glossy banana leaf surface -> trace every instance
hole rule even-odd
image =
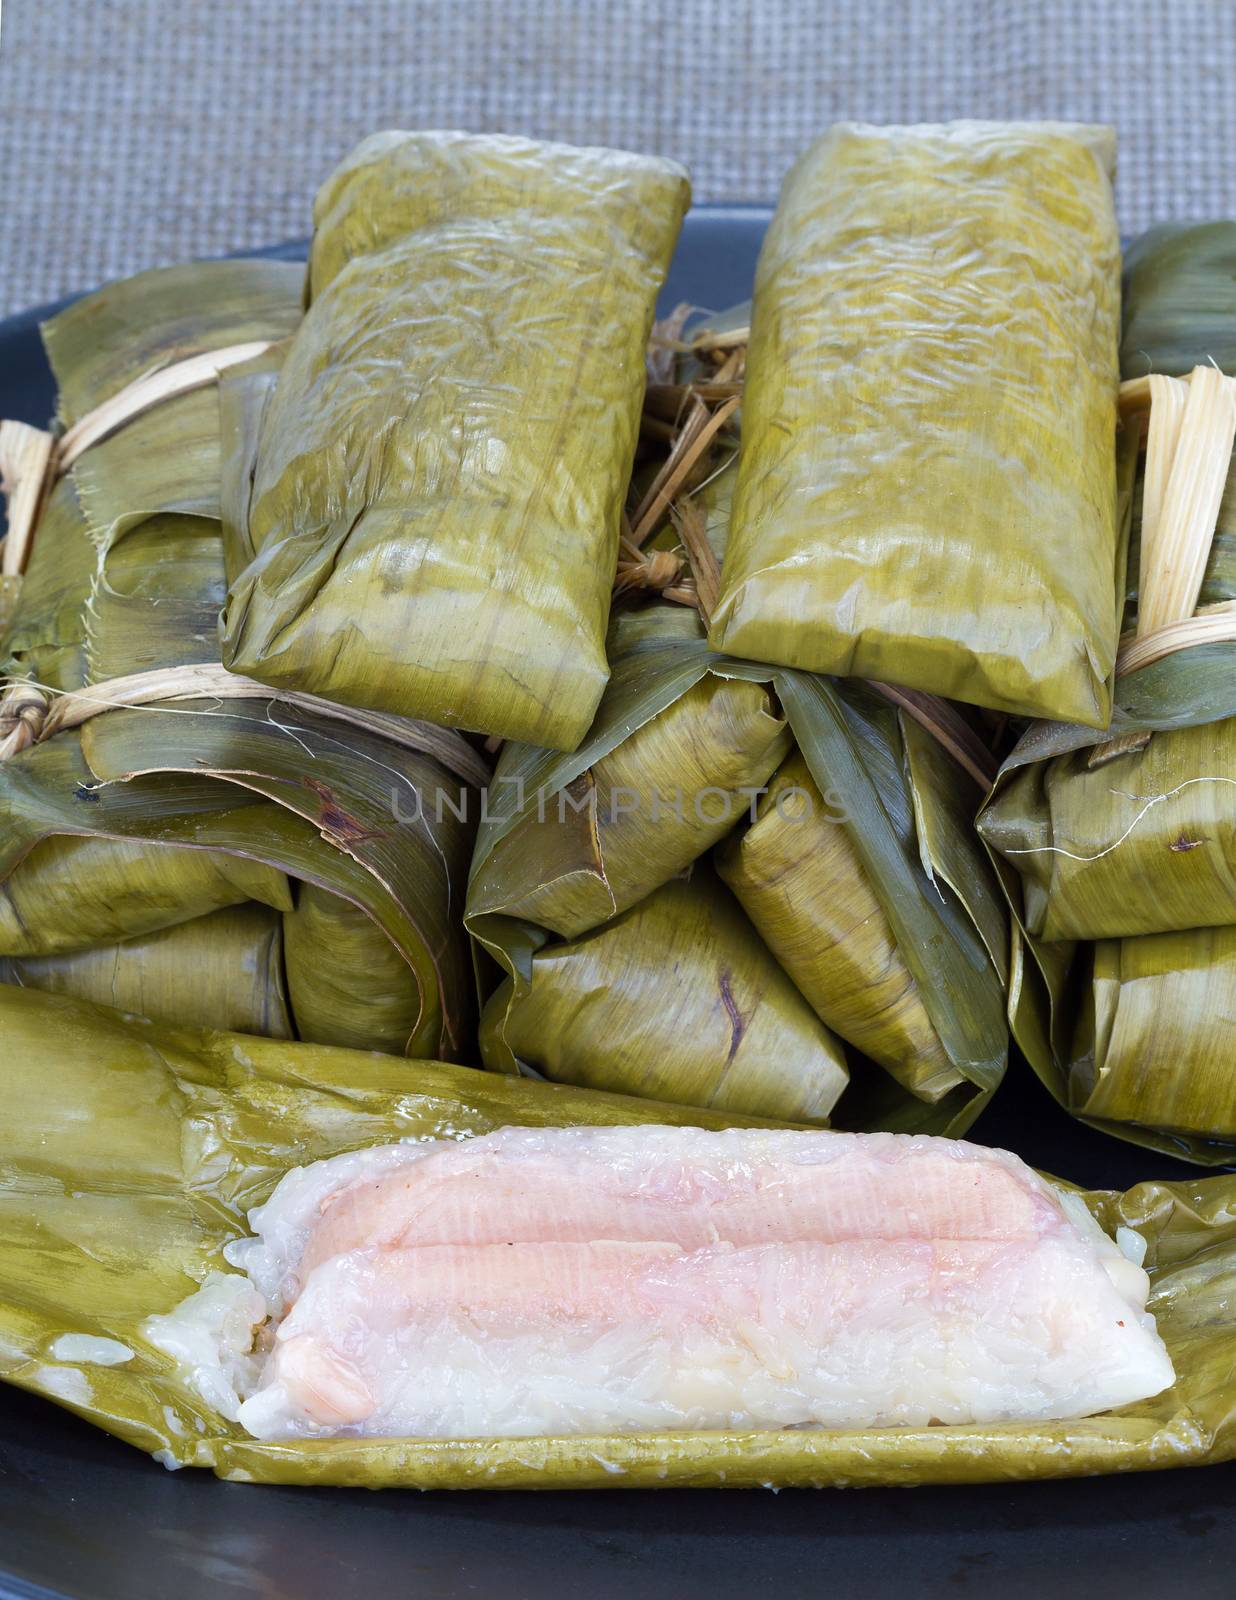
[[[306,314],[275,384],[262,386],[228,460],[228,474],[252,483],[228,542],[230,590],[222,621],[223,662],[250,677],[340,701],[572,750],[588,731],[608,675],[604,646],[622,508],[635,445],[644,381],[644,351],[654,307],[690,192],[682,169],[656,158],[538,143],[513,137],[391,132],[367,138],[344,162],[317,195]]]
[[[1110,738],[1072,725],[1032,724],[1008,759],[979,818],[979,829],[989,846],[1021,877],[1025,926],[1033,937],[1054,940],[1115,938],[1228,924],[1236,919],[1236,892],[1229,859],[1236,816],[1236,786],[1229,775],[1236,733],[1233,646],[1221,644],[1182,650],[1117,680]],[[1140,486],[1131,479],[1137,439],[1131,432],[1121,437],[1120,472],[1131,492],[1122,504],[1136,535]],[[1130,558],[1130,623],[1137,594],[1135,541]],[[1211,575],[1220,589],[1227,583],[1220,565]]]
[[[893,683],[1001,710],[1106,726],[1122,589],[1112,449],[1116,420],[1120,258],[1111,187],[1115,137],[1109,129],[1067,124],[955,123],[902,129],[838,124],[804,154],[788,176],[758,264],[743,406],[743,441],[720,599],[709,633],[714,648],[753,660]]]
[[[148,1009],[165,1018],[197,1016],[196,967],[219,972],[235,949],[232,922],[199,920],[224,907],[265,906],[296,920],[287,978],[282,937],[268,942],[266,1002],[234,995],[217,1014],[282,1033],[291,1026],[301,1037],[434,1057],[469,1051],[473,1013],[467,949],[458,914],[475,816],[477,761],[456,736],[441,730],[386,730],[266,702],[196,700],[108,713],[0,764],[0,955],[27,960],[21,981],[36,982],[30,958],[58,960],[37,969],[47,981],[93,997],[108,965],[132,967],[132,945],[197,919],[201,963],[187,962],[177,991],[165,941],[158,979],[142,988]],[[214,384],[161,400],[88,448],[55,487],[38,525],[7,645],[9,674],[72,692],[151,670],[218,663],[217,613],[226,591],[221,525],[219,394]],[[275,341],[266,368],[276,371],[283,342],[300,320],[301,271],[293,265],[227,261],[141,274],[78,302],[43,329],[60,390],[61,422],[71,426],[150,371],[232,345]],[[289,879],[300,879],[312,904],[312,939],[306,939]],[[213,955],[204,944],[211,929],[222,939]]]
[[[152,1025],[77,1001],[0,987],[0,1024],[6,1043],[6,1110],[0,1124],[0,1376],[77,1413],[170,1465],[197,1465],[241,1481],[434,1488],[900,1485],[1053,1477],[1201,1464],[1236,1454],[1236,1408],[1230,1304],[1236,1261],[1236,1178],[1140,1185],[1124,1194],[1092,1193],[1086,1201],[1109,1231],[1122,1222],[1147,1238],[1152,1308],[1180,1377],[1173,1390],[1127,1409],[1076,1422],[847,1432],[811,1429],[507,1440],[328,1440],[267,1444],[251,1440],[202,1401],[169,1357],[146,1342],[140,1330],[149,1315],[169,1311],[222,1263],[222,1246],[245,1231],[245,1215],[291,1167],[384,1141],[471,1137],[505,1125],[732,1124],[749,1120],[426,1062],[407,1063],[330,1048]]]
[[[1229,944],[1236,917],[1236,671],[1236,647],[1221,643],[1179,651],[1115,681],[1115,704],[1109,736],[1074,726],[1034,723],[1007,760],[977,825],[1000,865],[1021,928],[1014,953],[1013,1032],[1056,1098],[1079,1116],[1130,1141],[1210,1165],[1236,1161],[1236,1127],[1231,1089],[1230,1040],[1236,1009]],[[1211,357],[1236,372],[1236,304],[1231,275],[1236,223],[1151,229],[1128,252],[1123,363],[1126,378],[1152,371],[1181,375]],[[1230,486],[1222,502],[1202,598],[1232,598],[1229,549],[1233,502]],[[1137,594],[1138,492],[1131,493],[1133,538],[1127,591],[1130,623]]]
[[[1233,1115],[1230,1039],[1236,1007],[1229,929],[1208,929],[1082,944],[1033,940],[1015,925],[1010,975],[1009,1021],[1013,1037],[1037,1075],[1062,1106],[1087,1124],[1124,1141],[1204,1166],[1236,1165],[1236,1119]]]
[[[835,1016],[823,1018],[804,984],[768,988],[777,957],[745,918],[737,926],[725,897],[725,955],[704,931],[699,952],[689,945],[703,922],[698,888],[668,881],[753,808],[767,782],[749,769],[743,786],[694,752],[698,733],[724,705],[727,726],[756,732],[760,767],[774,765],[788,729],[846,841],[831,857],[837,902],[851,894],[861,873],[883,916],[863,932],[872,973],[902,962],[940,1052],[921,1074],[908,1066],[900,1084],[860,1057],[878,1035],[845,1036],[860,1055],[832,1119],[847,1127],[882,1126],[957,1134],[973,1119],[1000,1080],[1006,1060],[1005,979],[1008,932],[1000,891],[970,827],[969,779],[935,763],[930,736],[907,738],[897,710],[865,688],[723,658],[709,651],[691,612],[656,606],[616,616],[611,634],[614,674],[589,737],[572,756],[514,744],[504,751],[476,841],[466,919],[470,932],[508,978],[488,1002],[481,1036],[485,1065],[502,1070],[579,1074],[594,1085],[710,1105],[736,1045],[732,1007],[735,971],[745,992],[769,992],[799,1041],[816,1038],[815,1067],[802,1076],[800,1109],[786,1110],[783,1062],[750,1060],[743,1083],[743,1108],[777,1116],[823,1115],[819,1085],[836,1080]],[[619,762],[635,793],[617,822],[598,802]],[[629,1042],[648,1029],[660,1029],[655,1064]],[[608,924],[615,879],[637,899]],[[885,1055],[910,1043],[888,1017]],[[587,906],[585,932],[563,915]],[[804,882],[790,896],[798,908],[809,891]],[[755,1074],[767,1084],[767,1099],[756,1099]],[[829,898],[820,872],[815,891]]]

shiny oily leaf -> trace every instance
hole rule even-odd
[[[242,544],[256,552],[248,566],[230,570],[231,590],[221,621],[224,665],[261,681],[451,726],[572,750],[586,734],[608,676],[604,647],[623,501],[634,452],[644,384],[644,353],[656,299],[690,194],[686,174],[663,159],[484,135],[386,132],[362,142],[327,181],[316,199],[308,310],[262,413]],[[247,476],[250,462],[229,456],[228,472]]]
[[[481,1018],[481,1061],[493,1071],[530,1071],[551,1080],[723,1111],[824,1123],[848,1079],[842,1049],[759,939],[732,897],[706,869],[697,869],[689,879],[673,879],[605,926],[573,941],[547,946],[534,956],[530,982],[510,977],[492,996]]]
[[[1108,724],[1118,633],[1112,603],[1121,557],[1111,445],[1116,419],[1120,252],[1111,188],[1115,139],[1110,129],[1068,124],[971,122],[909,128],[837,124],[804,153],[788,176],[757,269],[743,408],[743,440],[722,588],[708,636],[714,648],[757,661],[884,681],[1018,714]]]
[[[146,1024],[62,998],[0,987],[0,1027],[6,1042],[6,1102],[11,1112],[0,1127],[0,1376],[67,1408],[168,1463],[200,1466],[242,1481],[433,1488],[908,1485],[1027,1479],[1194,1465],[1236,1454],[1230,1320],[1236,1260],[1236,1180],[1229,1176],[1085,1197],[1105,1227],[1133,1226],[1147,1239],[1152,1308],[1180,1376],[1174,1389],[1136,1406],[1081,1421],[915,1429],[636,1434],[598,1438],[444,1441],[340,1439],[264,1444],[246,1437],[189,1391],[168,1357],[145,1342],[139,1328],[150,1314],[170,1311],[221,1261],[222,1246],[244,1229],[244,1216],[295,1165],[395,1139],[467,1138],[507,1125],[734,1124],[746,1119],[429,1063]],[[66,1332],[116,1341],[132,1355],[110,1366],[56,1350]]]
[[[279,1038],[293,1038],[284,985],[281,917],[276,911],[250,901],[129,941],[58,956],[0,960],[0,982],[104,1004],[183,1028],[215,1027]]]

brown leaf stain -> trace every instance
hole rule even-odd
[[[1194,839],[1190,838],[1182,831],[1178,837],[1170,843],[1169,850],[1178,853],[1186,853],[1208,842],[1208,836],[1204,836]]]
[[[719,988],[722,1001],[730,1021],[731,1039],[726,1061],[727,1067],[732,1063],[746,1030],[747,1023],[734,998],[731,981],[731,974],[728,968],[722,968],[720,972]]]
[[[387,837],[389,831],[368,828],[340,806],[332,789],[326,784],[314,778],[304,777],[301,782],[319,799],[317,823],[324,836],[343,845],[362,843]]]

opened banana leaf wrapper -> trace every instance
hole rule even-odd
[[[1236,1260],[1236,1192],[1231,1177],[1085,1196],[1103,1227],[1136,1229],[1147,1242],[1152,1309],[1179,1375],[1176,1385],[1153,1400],[1079,1422],[971,1427],[618,1434],[605,1437],[438,1440],[320,1439],[261,1443],[227,1420],[196,1391],[185,1367],[151,1341],[152,1318],[169,1313],[211,1275],[229,1272],[221,1247],[246,1231],[244,1217],[291,1167],[386,1141],[467,1140],[504,1126],[736,1125],[745,1120],[430,1063],[406,1063],[324,1047],[164,1027],[71,999],[0,988],[9,1113],[3,1123],[4,1224],[0,1258],[0,1367],[6,1379],[52,1399],[171,1465],[199,1465],[242,1481],[433,1487],[896,1484],[975,1481],[1186,1465],[1227,1458],[1236,1448],[1227,1307]]]
[[[0,973],[6,981],[132,1004],[135,1010],[187,1024],[228,1021],[247,1030],[417,1055],[458,1055],[467,1049],[472,1010],[465,938],[449,910],[461,895],[473,824],[457,800],[486,779],[488,767],[455,733],[421,724],[348,713],[308,698],[292,704],[221,669],[215,619],[226,589],[221,531],[219,371],[232,361],[273,361],[299,319],[299,269],[276,263],[230,262],[161,270],[116,284],[78,302],[46,325],[45,342],[59,386],[59,438],[23,429],[25,442],[46,441],[46,491],[23,526],[18,488],[4,552],[20,591],[3,647],[7,658],[0,788]]]
[[[1230,1073],[1230,1021],[1236,1001],[1233,972],[1236,709],[1231,533],[1232,440],[1236,430],[1236,386],[1216,362],[1231,355],[1217,331],[1234,310],[1229,267],[1236,226],[1217,224],[1152,232],[1130,251],[1124,359],[1122,459],[1132,525],[1129,581],[1111,727],[1103,736],[1069,725],[1034,724],[1006,762],[978,826],[1004,867],[1020,920],[1012,990],[1026,1002],[1013,1026],[1041,1076],[1072,1111],[1132,1141],[1207,1163],[1230,1163],[1236,1155],[1236,1105]],[[1189,366],[1197,349],[1213,345],[1217,355]],[[1036,1005],[1052,1019],[1045,1028],[1029,1018]]]

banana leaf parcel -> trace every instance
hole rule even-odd
[[[920,1098],[934,1103],[965,1080],[937,1037],[916,982],[900,954],[886,916],[848,833],[831,814],[801,755],[797,754],[782,767],[760,801],[752,826],[737,832],[718,855],[718,868],[771,951],[822,1020]]]
[[[294,1038],[284,974],[282,917],[271,908],[249,901],[113,945],[99,945],[61,955],[0,959],[0,981],[53,993],[63,993],[153,1018],[174,1018],[181,1027],[212,1027],[279,1038]]]
[[[574,748],[587,731],[608,676],[604,645],[620,526],[643,392],[644,350],[656,299],[689,195],[685,174],[670,162],[616,152],[447,133],[383,133],[364,140],[318,193],[306,313],[275,386],[263,394],[228,470],[252,487],[228,541],[229,594],[222,620],[223,663],[258,680],[342,701],[564,749]]]
[[[1112,452],[1116,407],[1120,258],[1111,187],[1115,143],[1108,129],[1066,124],[953,123],[900,129],[838,124],[802,156],[788,177],[758,265],[743,408],[743,443],[720,598],[709,633],[713,647],[748,659],[888,682],[1003,711],[1106,726],[1117,641],[1120,562]]]
[[[1126,1193],[1091,1193],[1085,1201],[1109,1232],[1123,1223],[1147,1239],[1152,1311],[1179,1375],[1176,1386],[1148,1402],[1077,1422],[847,1431],[819,1429],[460,1441],[334,1439],[268,1444],[251,1439],[190,1390],[178,1365],[143,1336],[147,1318],[174,1308],[213,1271],[225,1269],[222,1246],[245,1231],[244,1217],[293,1166],[384,1141],[472,1137],[505,1125],[742,1124],[744,1119],[424,1062],[404,1063],[343,1050],[147,1024],[78,1001],[0,987],[0,1024],[6,1043],[6,1110],[0,1122],[0,1377],[67,1408],[171,1466],[196,1465],[238,1482],[454,1488],[901,1485],[1029,1479],[1193,1465],[1236,1455],[1230,1304],[1236,1261],[1236,1179],[1141,1184]]]
[[[689,879],[674,879],[601,928],[572,941],[549,945],[534,956],[531,982],[518,988],[509,977],[494,994],[481,1018],[480,1048],[483,1064],[498,1071],[517,1072],[522,1064],[548,1080],[786,1120],[826,1122],[849,1078],[841,1046],[812,1011],[730,896],[709,872],[697,869]]]
[[[300,700],[295,706],[222,670],[215,623],[224,592],[217,366],[275,347],[298,324],[300,275],[295,266],[234,261],[148,273],[85,298],[48,324],[44,335],[60,389],[60,437],[45,512],[32,527],[26,569],[6,643],[10,684],[0,709],[0,950],[10,981],[106,998],[171,1019],[234,1020],[247,1028],[422,1055],[466,1054],[472,1013],[466,942],[456,916],[475,819],[466,808],[486,770],[455,734]]]
[[[511,743],[504,748],[494,773],[492,806],[516,804],[512,822],[474,861],[468,896],[468,920],[518,918],[569,939],[587,932],[626,910],[688,867],[728,832],[786,755],[792,742],[785,716],[767,684],[699,673],[701,630],[693,612],[660,605],[644,611],[616,614],[608,642],[613,675],[587,743],[589,759],[577,776],[560,785],[556,771],[565,765],[543,752],[547,773],[531,770],[532,751]]]
[[[1230,1087],[1231,1019],[1236,1013],[1231,944],[1236,915],[1232,868],[1236,829],[1236,673],[1230,556],[1232,444],[1236,431],[1236,384],[1207,361],[1182,379],[1190,354],[1211,340],[1232,289],[1220,246],[1236,237],[1236,226],[1155,232],[1132,251],[1125,356],[1131,369],[1122,390],[1126,442],[1145,444],[1145,459],[1133,495],[1133,558],[1110,737],[1077,727],[1033,725],[1008,759],[978,825],[1000,861],[1020,924],[1014,967],[1014,1030],[1043,1079],[1067,1108],[1111,1133],[1203,1163],[1230,1163],[1236,1156],[1236,1116]],[[1143,364],[1148,350],[1167,370],[1148,375]]]
[[[1009,930],[1000,893],[971,831],[969,784],[927,734],[866,688],[726,659],[709,651],[694,611],[661,605],[615,615],[609,643],[614,673],[588,739],[570,756],[515,743],[504,748],[477,838],[464,921],[504,976],[482,1013],[481,1046],[485,1066],[699,1105],[734,1105],[761,1115],[832,1120],[837,1126],[961,1132],[1001,1080],[1007,1052],[1004,979]],[[809,862],[789,897],[796,911],[817,893],[842,942],[840,905],[852,894],[874,896],[877,912],[857,936],[855,983],[908,992],[904,1008],[879,1019],[854,998],[831,1010],[773,937],[768,943],[705,869],[679,877],[757,806],[792,735],[840,838],[825,864]],[[781,1055],[756,1057],[761,1031],[775,1025],[785,1042]],[[832,994],[845,995],[840,961],[828,975]],[[730,880],[758,927],[762,911]],[[862,1055],[898,1065],[896,1079]],[[932,1054],[910,1061],[930,1038]]]
[[[1211,689],[1234,658],[1229,617],[1236,602],[1236,470],[1229,459],[1236,422],[1236,392],[1204,356],[1193,378],[1179,376],[1189,353],[1214,335],[1214,308],[1236,310],[1223,242],[1236,251],[1236,224],[1154,232],[1132,250],[1125,345],[1128,441],[1144,438],[1146,456],[1131,495],[1130,574],[1113,740],[1096,741],[1077,730],[1032,729],[1011,759],[981,822],[986,838],[1023,877],[1026,929],[1045,940],[1116,938],[1236,924],[1236,786],[1232,779],[1236,735],[1231,696]],[[1146,349],[1163,360],[1165,370],[1145,374]],[[1137,391],[1145,383],[1145,410]]]

